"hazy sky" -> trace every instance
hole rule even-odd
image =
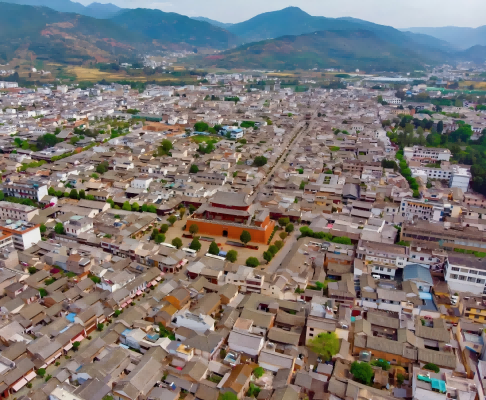
[[[156,8],[166,12],[174,12],[190,16],[203,16],[223,22],[241,22],[261,13],[280,9],[290,6],[298,6],[311,15],[333,17],[349,16],[399,28],[431,26],[464,26],[475,27],[486,24],[486,0],[409,0],[405,1],[393,0],[298,0],[293,1],[285,0],[140,0],[96,0],[102,3],[111,2],[121,7],[132,8],[140,7],[149,8]],[[95,0],[76,0],[86,5]]]

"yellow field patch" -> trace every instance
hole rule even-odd
[[[292,73],[268,73],[268,76],[283,77],[289,78],[293,78],[297,76],[296,74]]]
[[[466,87],[472,85],[474,85],[475,90],[486,89],[486,82],[465,81],[463,81],[461,82],[459,82],[459,86],[462,87]]]
[[[119,72],[113,72],[99,71],[98,69],[88,68],[80,66],[76,66],[67,68],[66,72],[72,74],[76,75],[77,80],[82,81],[98,81],[104,79],[108,81],[118,80],[122,80],[137,81],[142,82],[150,80],[165,81],[177,81],[182,80],[189,81],[188,77],[174,77],[168,74],[161,75],[143,76],[131,76],[127,74],[123,71]]]

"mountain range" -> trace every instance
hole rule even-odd
[[[348,69],[381,70],[406,70],[421,68],[425,65],[466,59],[482,62],[486,59],[486,47],[478,46],[459,50],[447,41],[421,32],[401,31],[389,26],[385,26],[354,18],[331,18],[311,16],[297,7],[290,7],[277,11],[264,13],[241,23],[227,24],[201,17],[191,18],[179,14],[150,9],[122,9],[112,4],[93,3],[87,6],[68,0],[7,0],[0,3],[0,61],[7,61],[14,57],[30,57],[69,63],[112,61],[122,55],[130,57],[145,51],[161,49],[209,49],[223,51],[208,57],[198,56],[190,62],[218,67],[287,69],[306,68],[327,68],[336,67]]]
[[[95,2],[87,6],[85,6],[79,3],[68,0],[7,0],[4,2],[21,5],[25,5],[47,7],[59,12],[74,13],[86,16],[103,19],[111,17],[121,10],[121,8],[111,3],[104,4]]]
[[[225,29],[234,24],[230,23],[225,23],[214,20],[209,18],[203,17],[192,17],[192,19],[200,21],[207,22],[213,25],[218,27],[225,28]]]
[[[433,28],[427,27],[419,28],[421,27],[403,29],[403,31],[408,31],[414,33],[423,34],[437,38],[446,41],[456,48],[464,50],[477,45],[486,46],[486,25],[477,28],[459,27],[450,26]]]
[[[423,58],[413,51],[379,38],[374,32],[364,30],[345,30],[321,31],[300,35],[283,36],[276,39],[267,40],[243,45],[216,55],[207,56],[203,58],[199,57],[200,66],[206,67],[213,66],[230,69],[239,68],[243,65],[247,68],[259,68],[283,70],[322,68],[342,68],[347,70],[362,69],[368,71],[379,70],[396,71],[413,70],[423,66]]]

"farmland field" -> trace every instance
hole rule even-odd
[[[77,80],[82,81],[98,81],[104,79],[108,81],[116,81],[125,80],[142,82],[155,80],[158,81],[178,81],[183,80],[187,81],[192,80],[188,77],[184,76],[185,77],[172,76],[169,74],[145,76],[134,76],[126,74],[124,71],[114,72],[101,71],[97,69],[78,66],[75,66],[67,68],[66,72],[72,74],[76,75]]]
[[[214,142],[215,141],[217,142],[221,140],[221,137],[212,135],[204,136],[206,135],[197,135],[191,137],[191,140],[198,144],[204,142],[206,143],[212,141]]]

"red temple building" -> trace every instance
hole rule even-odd
[[[269,209],[259,208],[257,210],[257,205],[252,203],[248,196],[242,193],[222,192],[217,192],[210,202],[201,206],[188,220],[186,226],[187,231],[193,224],[197,225],[199,229],[198,233],[216,236],[221,236],[239,240],[241,233],[245,230],[250,233],[252,242],[263,243],[267,243],[275,226],[275,221],[270,220]]]

